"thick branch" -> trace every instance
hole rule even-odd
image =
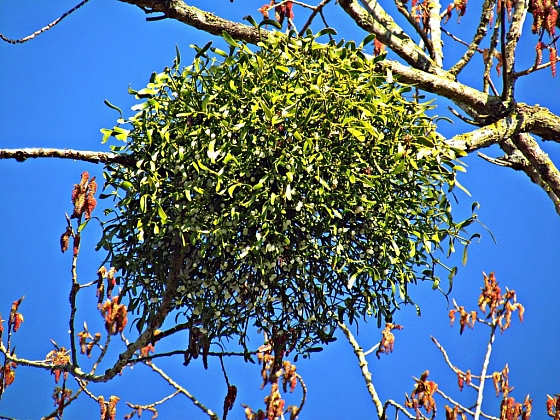
[[[516,79],[515,74],[515,55],[518,42],[522,32],[522,28],[527,14],[527,0],[516,0],[513,8],[514,12],[512,17],[512,21],[507,36],[507,42],[505,48],[505,55],[504,59],[505,67],[503,71],[508,85],[504,87],[505,99],[513,99],[514,84]],[[505,21],[501,24],[505,25]]]
[[[441,19],[440,14],[441,6],[439,0],[432,0],[430,3],[428,24],[431,37],[431,41],[433,46],[433,50],[434,60],[437,66],[441,68],[443,67],[443,44],[441,36]]]
[[[381,74],[385,74],[388,68],[395,75],[399,76],[398,81],[404,83],[411,84],[421,89],[447,98],[459,104],[465,105],[484,115],[490,115],[498,117],[506,113],[506,109],[500,98],[487,94],[463,84],[450,79],[448,74],[444,77],[440,75],[436,75],[412,68],[392,60],[384,60],[377,63],[377,69]]]
[[[558,214],[560,215],[560,198],[555,194],[547,183],[543,179],[538,171],[527,159],[523,154],[515,145],[512,140],[508,139],[500,144],[501,148],[506,152],[506,155],[496,160],[516,170],[520,170],[524,172],[528,175],[532,182],[536,184],[544,190],[552,201]]]
[[[532,106],[522,103],[518,103],[513,110],[507,116],[481,128],[468,133],[457,135],[447,142],[454,147],[464,150],[468,153],[498,143],[515,135],[525,133],[530,133],[541,137],[545,140],[553,140],[560,143],[560,117],[552,113],[546,108],[537,105]]]
[[[259,30],[251,26],[224,19],[212,13],[204,11],[198,8],[186,5],[182,0],[120,0],[120,1],[138,6],[146,11],[163,13],[166,17],[174,19],[193,27],[204,31],[214,35],[220,36],[224,30],[230,34],[235,39],[242,40],[255,45],[267,31],[263,29]]]
[[[22,162],[30,158],[42,158],[44,157],[70,159],[94,163],[116,163],[124,165],[131,165],[133,161],[130,155],[120,155],[115,153],[105,152],[83,151],[68,149],[54,149],[32,148],[26,148],[22,149],[0,149],[0,159],[15,159],[19,162]]]
[[[443,74],[441,70],[436,65],[424,52],[394,21],[385,11],[381,6],[377,0],[362,1],[367,6],[367,10],[359,5],[356,0],[339,0],[339,3],[349,16],[363,29],[369,33],[374,33],[380,41],[393,51],[400,57],[413,67],[424,71],[436,74]]]
[[[516,147],[522,152],[525,157],[538,172],[542,178],[542,179],[550,188],[556,197],[560,197],[560,173],[549,157],[539,146],[537,142],[528,135],[521,134],[511,138]]]
[[[523,115],[525,131],[529,132],[540,137],[544,140],[552,140],[560,143],[560,116],[553,113],[547,108],[537,105],[531,106],[524,103],[518,103],[516,106],[517,111]]]

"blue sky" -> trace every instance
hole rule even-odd
[[[46,147],[107,151],[98,129],[112,127],[119,116],[102,103],[106,99],[122,108],[128,116],[135,99],[126,93],[128,86],[138,89],[146,85],[151,73],[171,64],[178,44],[185,64],[191,55],[190,44],[204,45],[210,39],[220,40],[174,21],[145,22],[142,10],[113,0],[93,0],[48,32],[23,45],[0,44],[0,68],[2,72],[0,103],[0,148]],[[451,296],[469,309],[475,309],[483,272],[495,271],[502,288],[515,289],[526,310],[524,324],[515,319],[512,328],[497,338],[489,371],[500,370],[509,362],[511,384],[516,387],[511,395],[521,402],[529,392],[535,402],[533,418],[544,418],[546,394],[560,393],[560,329],[559,280],[560,220],[546,194],[523,174],[492,165],[473,155],[463,159],[470,166],[460,180],[472,193],[472,198],[458,192],[457,218],[468,214],[472,200],[481,203],[480,218],[496,237],[496,245],[481,226],[482,241],[470,249],[467,267],[460,267]],[[60,253],[59,238],[65,227],[64,212],[71,212],[70,192],[84,170],[101,178],[102,166],[88,163],[47,159],[18,162],[0,159],[0,312],[6,319],[12,302],[26,294],[21,310],[26,320],[13,339],[19,357],[40,360],[52,349],[50,338],[68,348],[68,301],[71,255]],[[395,352],[378,360],[370,355],[370,369],[381,398],[404,402],[404,392],[412,392],[413,378],[428,368],[441,389],[470,406],[476,399],[473,390],[457,391],[456,379],[429,338],[432,334],[444,345],[453,361],[463,370],[480,371],[488,335],[482,325],[459,336],[458,327],[449,328],[447,300],[424,283],[412,288],[412,295],[423,310],[419,319],[413,307],[403,308],[394,319],[405,328],[396,333]],[[310,359],[296,364],[310,391],[300,419],[372,418],[375,412],[349,344],[341,335],[338,341]],[[0,400],[0,415],[26,419],[38,418],[53,409],[51,395],[55,380],[49,373],[19,366],[15,382]],[[47,2],[27,0],[4,2],[0,7],[0,33],[17,39],[32,33],[75,5],[70,1]],[[148,404],[173,392],[158,377],[143,366],[135,366],[110,383],[91,387],[95,395],[119,395],[118,418],[129,412],[124,402]],[[207,406],[220,413],[226,390],[218,361],[212,359],[206,372],[199,361],[184,368],[180,357],[157,363]],[[259,367],[226,359],[229,379],[240,390],[231,419],[243,418],[241,403],[264,409]],[[556,98],[560,79],[552,79],[547,71],[520,81],[516,94],[519,101],[541,104],[560,114]],[[92,281],[104,255],[93,251],[102,231],[92,223],[84,233],[78,270],[80,282]],[[258,19],[258,9],[265,1],[215,0],[210,7],[203,1],[191,2],[237,21],[249,13]],[[185,398],[178,397],[160,407],[160,419],[202,419],[207,418]],[[94,290],[85,292],[79,301],[78,326],[85,320],[93,331],[103,331],[102,318],[95,309]],[[345,38],[360,41],[364,36],[332,3],[329,21]],[[96,418],[99,406],[85,395],[68,409],[67,418]],[[536,38],[526,24],[525,33],[530,36],[518,56],[518,70],[532,63]],[[358,339],[365,349],[379,341],[380,334],[373,323],[361,325]],[[484,406],[490,414],[497,415],[499,404],[489,382]],[[461,124],[440,123],[440,131],[448,137],[466,128]],[[453,21],[448,26],[454,30],[469,29],[469,12],[475,18],[477,10],[473,3],[459,28]],[[478,85],[477,67],[462,74],[460,80]],[[542,145],[554,161],[560,160],[559,149],[552,143]],[[447,102],[438,99],[436,113],[445,115]],[[298,402],[298,390],[286,397],[288,404]],[[485,150],[485,154],[500,156],[499,149]],[[462,47],[456,47],[447,57],[462,53]],[[101,201],[96,212],[109,204]],[[115,342],[117,352],[124,348]]]

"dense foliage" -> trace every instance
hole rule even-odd
[[[319,342],[331,342],[338,320],[373,315],[379,320],[389,319],[400,302],[409,302],[408,285],[429,278],[438,287],[436,251],[453,250],[460,233],[474,218],[458,223],[453,221],[447,191],[456,187],[457,151],[449,147],[437,134],[432,119],[424,115],[429,106],[404,97],[411,89],[389,81],[373,71],[374,61],[352,43],[322,44],[316,41],[317,36],[299,37],[277,33],[261,43],[257,52],[223,34],[230,47],[228,52],[207,46],[199,49],[193,64],[181,69],[179,55],[172,67],[153,75],[146,89],[130,92],[144,101],[132,109],[139,112],[111,130],[104,130],[106,140],[111,135],[127,143],[114,149],[131,155],[134,165],[109,165],[106,180],[117,203],[106,226],[103,245],[111,251],[112,261],[122,273],[123,288],[130,293],[130,309],[139,313],[138,327],[142,329],[162,307],[172,306],[194,332],[207,342],[236,336],[244,347],[249,327],[259,327],[282,344],[303,352]],[[119,125],[126,123],[133,127],[129,131]]]

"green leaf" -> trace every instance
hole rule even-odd
[[[269,25],[270,25],[274,27],[279,30],[283,29],[282,28],[282,26],[278,21],[270,19],[264,19],[258,24],[258,28],[259,30],[262,26]]]
[[[261,107],[265,113],[266,117],[270,120],[272,120],[273,115],[273,111],[268,107],[264,101],[259,101],[259,103]]]
[[[228,189],[228,193],[233,199],[233,193],[235,189],[236,188],[241,184],[235,184],[231,185]]]
[[[360,48],[362,48],[366,46],[373,41],[376,37],[376,35],[372,33],[370,33],[364,38],[360,44]]]
[[[350,277],[348,281],[347,286],[348,289],[352,289],[355,283],[355,281],[358,275],[358,272],[354,272]]]
[[[331,27],[327,28],[324,28],[318,32],[317,33],[314,38],[318,38],[325,35],[330,35],[334,36],[338,34],[337,33],[335,29]]]
[[[231,46],[234,47],[238,47],[238,42],[237,42],[233,39],[229,33],[224,30],[222,32],[222,36],[227,43]]]
[[[251,15],[247,15],[243,17],[243,20],[247,20],[252,26],[258,29],[259,27],[257,23],[254,18]]]
[[[471,195],[469,191],[461,184],[456,180],[455,181],[455,185],[468,195],[470,198],[471,196]]]
[[[147,208],[147,205],[148,195],[143,195],[140,200],[140,208],[143,213],[145,213]]]
[[[366,138],[363,132],[360,130],[353,127],[348,127],[347,130],[357,139],[362,142],[365,141]]]
[[[178,45],[177,44],[175,45],[176,53],[175,66],[178,68],[180,65],[181,61],[181,57]]]
[[[207,154],[213,164],[214,163],[216,162],[216,158],[220,155],[220,151],[219,150],[217,151],[214,150],[216,140],[213,140],[209,142]]]
[[[131,182],[127,181],[124,181],[119,184],[119,186],[122,188],[128,191],[128,192],[132,192],[133,190],[133,185]]]
[[[196,45],[191,45],[191,47],[195,49],[197,53],[194,58],[196,59],[202,56],[203,56],[210,47],[212,45],[212,41],[209,41],[208,43],[204,45],[205,46],[201,48]]]
[[[106,99],[104,100],[104,104],[110,108],[119,112],[120,116],[120,118],[123,118],[123,116],[122,112],[120,108],[112,104]]]

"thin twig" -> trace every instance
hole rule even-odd
[[[518,78],[529,74],[533,72],[542,70],[551,66],[553,62],[548,62],[548,63],[537,65],[536,64],[533,66],[525,70],[518,72],[514,73],[513,78]],[[556,61],[560,61],[560,56],[556,56]]]
[[[396,0],[395,3],[399,12],[403,15],[415,30],[421,38],[429,53],[431,58],[434,59],[435,55],[433,45],[425,30],[420,26],[413,16],[412,16],[407,8],[406,3],[400,0]]]
[[[477,398],[475,409],[474,420],[479,420],[481,415],[483,396],[486,374],[489,364],[495,338],[497,323],[493,323],[491,330],[490,336],[487,347],[487,351],[484,359],[481,373],[480,377],[481,377]]]
[[[381,343],[378,343],[371,348],[365,352],[364,351],[364,356],[366,356],[372,353],[379,348],[380,344]]]
[[[302,388],[302,399],[300,404],[295,414],[295,418],[297,418],[300,413],[301,412],[306,401],[307,393],[307,388],[305,383],[300,375],[296,373],[295,375],[296,377],[299,381]]]
[[[180,393],[184,395],[192,401],[194,405],[201,409],[203,411],[213,420],[218,420],[218,416],[211,410],[206,407],[184,388],[177,383],[162,370],[156,366],[152,362],[146,366],[148,366],[157,373],[167,382],[173,387]]]
[[[452,404],[458,407],[463,411],[471,415],[471,416],[475,415],[473,411],[465,407],[451,398],[438,388],[436,392],[441,395],[441,396]],[[500,420],[499,418],[483,413],[481,413],[481,416],[490,420]]]
[[[74,366],[78,367],[75,335],[76,337],[74,323],[77,310],[76,303],[76,297],[80,287],[77,277],[77,262],[80,246],[80,233],[78,232],[73,235],[73,255],[71,267],[71,288],[69,297],[70,307],[69,331],[70,339],[72,363]],[[79,226],[81,223],[81,214],[78,221]],[[69,225],[70,224],[70,220],[66,214]]]
[[[170,400],[174,397],[180,393],[180,391],[176,390],[176,391],[158,401],[154,402],[150,404],[143,405],[137,404],[133,404],[129,402],[126,402],[127,405],[133,409],[137,411],[140,410],[147,410],[153,412],[155,416],[157,414],[157,410],[154,408],[158,405],[160,405]]]
[[[387,415],[386,411],[388,406],[390,405],[394,407],[397,411],[396,415],[398,418],[398,411],[401,411],[404,415],[410,419],[417,420],[417,416],[410,413],[406,410],[407,409],[393,400],[390,399],[385,402],[383,409],[384,410],[382,420],[383,420],[387,419]]]
[[[312,12],[309,17],[307,21],[304,25],[299,33],[299,36],[303,36],[307,30],[318,13],[322,14],[322,10],[326,4],[327,4],[332,0],[322,0],[318,5],[314,7]]]
[[[513,88],[508,77],[508,69],[510,64],[509,59],[506,52],[506,8],[504,3],[500,9],[500,41],[502,64],[502,93],[501,97],[504,102],[509,98]]]
[[[56,25],[65,18],[78,9],[87,3],[90,0],[84,0],[65,13],[60,17],[41,29],[26,37],[19,39],[11,39],[7,37],[0,33],[0,39],[6,42],[13,44],[18,44],[26,42],[34,38],[42,33],[47,31]]]
[[[460,42],[469,47],[461,58],[449,71],[452,75],[458,75],[462,70],[470,61],[476,51],[482,52],[479,46],[482,40],[485,38],[496,1],[497,0],[485,0],[482,9],[481,19],[476,32],[470,45],[460,40]],[[452,35],[447,31],[442,28],[442,31],[457,41],[459,41],[459,39]]]
[[[341,329],[347,338],[353,349],[355,354],[359,361],[359,365],[367,387],[377,411],[379,417],[381,418],[383,411],[383,406],[379,397],[376,391],[372,380],[372,376],[368,368],[368,363],[364,355],[363,349],[361,348],[349,329],[344,323],[338,321],[338,325]]]

